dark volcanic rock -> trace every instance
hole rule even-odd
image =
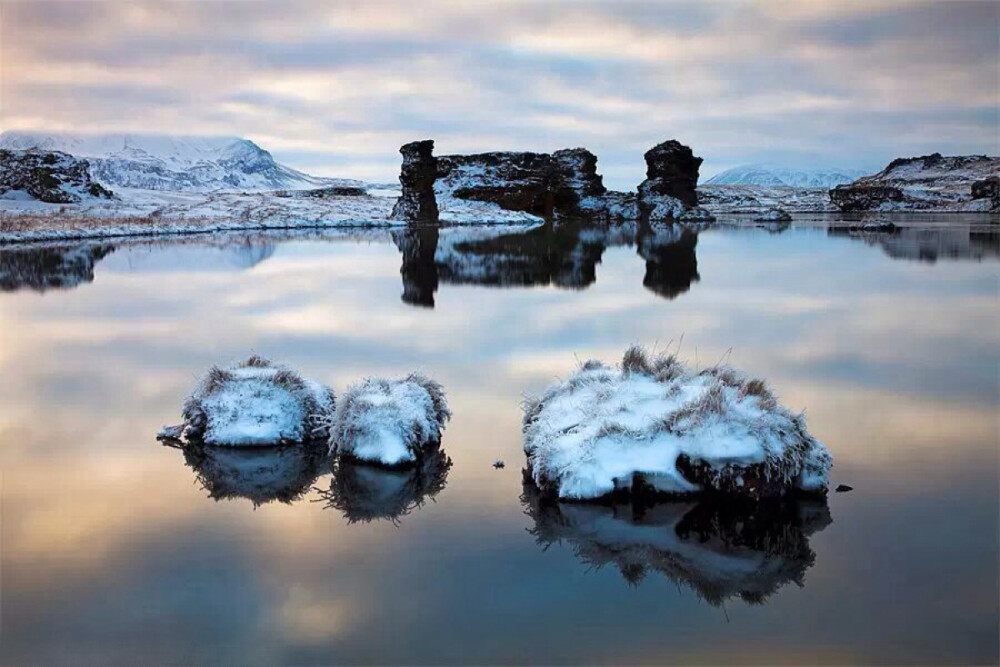
[[[892,210],[977,211],[997,210],[1000,199],[992,199],[989,179],[1000,179],[1000,158],[984,156],[945,156],[935,153],[930,155],[893,160],[886,168],[875,174],[861,178],[850,184],[840,185],[829,191],[830,201],[843,211]]]
[[[423,140],[403,145],[399,150],[403,157],[403,162],[399,179],[402,186],[402,193],[391,214],[391,218],[413,222],[436,223],[438,219],[438,210],[434,190],[434,182],[437,176],[437,159],[432,156],[434,140]]]
[[[639,187],[640,208],[643,206],[643,199],[652,196],[666,195],[679,200],[687,207],[692,207],[698,204],[696,188],[702,159],[695,156],[690,148],[674,140],[670,140],[657,145],[644,154],[647,165],[647,178]]]
[[[1000,211],[1000,176],[992,176],[982,180],[973,182],[971,188],[971,195],[974,200],[988,198],[990,201],[990,211],[995,212]]]
[[[493,202],[505,209],[523,211],[542,216],[550,216],[554,205],[550,185],[552,170],[552,158],[549,154],[526,152],[491,152],[482,154],[442,156],[438,160],[437,175],[439,179],[438,191],[462,199]]]
[[[63,152],[32,150],[0,150],[0,197],[12,191],[26,193],[30,198],[49,203],[75,203],[92,198],[114,198],[113,193],[92,180],[88,162]]]

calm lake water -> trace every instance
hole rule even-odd
[[[998,459],[1000,387],[1000,227],[981,218],[902,219],[894,234],[856,234],[811,223],[781,230],[718,226],[705,232],[635,237],[634,231],[470,230],[207,236],[156,242],[116,241],[0,251],[0,454],[2,490],[0,664],[637,663],[996,663],[998,659]],[[822,503],[794,506],[775,516],[752,516],[692,503],[649,507],[538,506],[521,486],[520,401],[593,356],[616,362],[629,343],[677,347],[683,358],[706,367],[728,355],[734,365],[767,379],[787,406],[807,410],[808,426],[834,453],[833,483],[855,487]],[[422,371],[444,383],[454,414],[435,464],[407,476],[366,468],[332,471],[322,456],[298,450],[185,452],[156,442],[159,427],[177,422],[184,397],[207,367],[244,358],[253,351],[291,365],[341,391],[364,375]]]

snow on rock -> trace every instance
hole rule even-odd
[[[19,201],[36,201],[54,204],[61,204],[115,198],[113,193],[92,180],[89,163],[62,152],[35,150],[0,150],[0,199]]]
[[[775,207],[754,217],[754,221],[761,222],[788,222],[792,220],[792,216],[783,209],[779,207]]]
[[[675,221],[710,222],[714,217],[706,210],[698,206],[697,183],[701,158],[694,156],[690,148],[674,140],[670,140],[653,147],[643,155],[647,164],[647,177],[638,187],[638,211],[641,219],[651,222]]]
[[[524,420],[524,447],[533,481],[542,489],[564,499],[594,499],[614,493],[651,491],[668,494],[716,492],[758,499],[785,495],[793,491],[825,492],[832,461],[826,447],[807,432],[803,418],[780,406],[763,381],[747,378],[735,370],[721,365],[696,373],[669,354],[650,359],[642,348],[629,348],[619,369],[613,370],[597,361],[589,361],[565,381],[552,386],[539,398],[526,400]]]
[[[332,389],[304,378],[293,371],[255,355],[247,360],[225,369],[213,367],[200,382],[183,407],[183,435],[188,441],[214,445],[241,446],[267,446],[303,442],[325,437],[327,423],[336,403]],[[178,427],[169,427],[160,432],[163,438],[177,437]]]
[[[330,452],[357,460],[388,466],[398,466],[410,464],[419,459],[424,451],[436,446],[445,423],[451,416],[441,384],[417,374],[411,374],[404,379],[394,380],[370,378],[348,388],[333,416],[330,431]]]
[[[321,492],[327,508],[339,510],[350,523],[384,520],[396,523],[404,516],[423,505],[428,499],[432,499],[444,489],[452,462],[438,446],[425,450],[415,465],[405,468],[390,468],[362,463],[347,457],[338,457],[333,464],[330,488]]]
[[[396,220],[423,223],[437,223],[439,218],[439,211],[435,197],[434,182],[436,178],[437,160],[432,154],[434,144],[433,140],[423,140],[405,144],[400,149],[403,159],[400,176],[402,192],[394,207],[390,217]]]
[[[525,484],[522,501],[535,526],[530,531],[543,549],[568,542],[579,560],[591,569],[613,566],[629,584],[637,586],[650,574],[658,573],[678,584],[686,586],[715,607],[735,598],[750,604],[761,604],[786,584],[804,585],[806,571],[814,564],[816,557],[808,538],[831,523],[829,509],[822,499],[764,503],[724,502],[660,502],[650,506],[619,501],[598,504],[556,502],[542,495],[530,480]]]
[[[976,183],[1000,176],[1000,157],[976,156],[961,156],[945,157],[938,153],[925,156],[895,159],[881,172],[829,190],[830,200],[842,211],[871,211],[912,210],[997,212],[1000,199],[993,198],[990,190]]]
[[[778,208],[794,213],[834,211],[838,210],[830,201],[828,190],[821,188],[803,188],[778,185],[722,185],[706,184],[698,188],[699,204],[714,214],[747,214],[756,215]]]

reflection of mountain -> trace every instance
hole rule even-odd
[[[894,259],[908,259],[932,263],[941,260],[1000,260],[1000,229],[995,227],[950,226],[946,228],[924,228],[898,227],[890,231],[864,231],[852,230],[845,227],[828,227],[829,236],[847,237],[859,240],[873,246],[880,246],[887,255]]]
[[[393,469],[361,463],[344,457],[338,458],[334,463],[330,490],[321,492],[328,507],[340,510],[350,523],[383,520],[396,522],[413,510],[422,506],[427,499],[432,499],[445,487],[447,476],[452,464],[451,459],[439,448],[426,453],[413,467]]]
[[[166,443],[182,450],[185,461],[195,472],[198,481],[213,500],[246,498],[256,507],[274,501],[290,504],[304,495],[324,469],[327,458],[325,445],[299,445],[279,447],[222,447]]]
[[[648,230],[640,231],[637,242],[638,254],[646,261],[646,272],[642,284],[655,293],[668,299],[672,299],[688,291],[692,283],[700,279],[697,268],[697,260],[695,250],[697,243],[697,232],[678,226],[674,226],[666,229]]]
[[[46,246],[32,248],[0,249],[0,290],[11,291],[22,289],[30,289],[43,292],[49,289],[71,289],[82,283],[92,282],[94,278],[94,265],[115,250],[115,246],[108,244],[90,244]]]
[[[596,269],[607,247],[633,244],[637,235],[635,224],[601,227],[546,223],[536,227],[443,228],[411,228],[393,232],[394,241],[402,253],[403,300],[408,303],[433,307],[434,295],[440,283],[509,287],[551,285],[566,288],[584,288],[596,281]],[[696,231],[672,229],[640,234],[640,253],[647,262],[646,285],[659,294],[672,298],[688,289],[692,281],[698,279],[695,255]]]
[[[666,502],[640,507],[625,503],[567,503],[544,499],[530,481],[524,485],[522,500],[535,525],[531,532],[543,548],[562,541],[572,544],[580,561],[591,567],[613,565],[630,584],[637,585],[651,572],[657,572],[678,583],[684,583],[712,605],[719,605],[735,596],[751,604],[760,604],[790,581],[804,586],[804,575],[816,560],[807,537],[825,528],[832,521],[825,500],[787,501],[768,504],[723,503],[719,501]]]

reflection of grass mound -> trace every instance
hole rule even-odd
[[[289,504],[301,498],[310,488],[323,469],[327,458],[326,451],[320,442],[282,447],[261,447],[245,448],[221,447],[190,444],[181,446],[186,463],[195,471],[199,482],[215,501],[243,498],[249,499],[255,507],[274,501]]]
[[[422,451],[439,442],[444,423],[451,417],[441,385],[417,373],[400,380],[369,378],[359,384],[349,387],[335,413],[330,431],[330,453],[345,455],[358,460],[389,466],[407,465],[419,459]]]
[[[350,523],[383,520],[395,522],[415,509],[421,507],[428,498],[433,499],[444,487],[452,462],[437,446],[423,452],[415,466],[402,469],[391,469],[362,463],[347,457],[340,457],[334,464],[330,490],[321,492],[328,507],[341,511]]]
[[[184,424],[173,433],[184,435],[189,441],[215,445],[254,445],[265,446],[301,442],[325,435],[325,425],[334,406],[334,395],[331,389],[302,377],[295,372],[257,356],[252,356],[246,361],[225,369],[213,366],[183,406]]]
[[[523,431],[529,469],[536,484],[563,499],[593,499],[613,493],[649,490],[673,495],[709,491],[756,498],[780,496],[793,491],[826,491],[831,458],[825,447],[807,432],[803,418],[781,407],[763,381],[747,378],[732,368],[719,365],[697,373],[669,354],[651,359],[642,348],[632,347],[625,354],[619,370],[613,370],[596,361],[589,361],[565,381],[552,386],[539,398],[526,402]]]
[[[651,572],[658,572],[676,582],[686,584],[710,604],[719,605],[734,597],[751,604],[760,604],[790,581],[802,587],[806,572],[816,559],[807,538],[832,522],[824,500],[751,503],[746,501],[668,502],[644,505],[625,502],[587,503],[561,503],[544,494],[526,477],[522,502],[535,525],[531,532],[543,548],[564,540],[572,544],[580,561],[595,568],[613,565],[630,584],[637,585]]]

